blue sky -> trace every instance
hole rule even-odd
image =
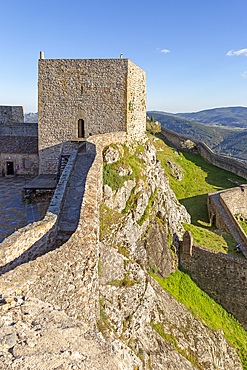
[[[50,0],[34,1],[24,0],[1,2],[0,25],[0,105],[23,105],[26,113],[37,111],[37,64],[40,50],[44,51],[46,58],[118,58],[121,53],[147,72],[147,110],[162,110],[168,112],[188,112],[223,106],[247,106],[247,1],[216,0],[212,1],[186,0],[153,1],[125,0],[58,1]]]

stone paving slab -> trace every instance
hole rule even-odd
[[[32,204],[28,205],[24,204],[21,204],[21,191],[25,185],[27,183],[31,180],[30,178],[18,177],[17,178],[11,177],[0,177],[0,239],[0,243],[8,236],[18,229],[27,225],[30,223],[35,222],[40,220],[40,217],[38,209],[37,204]]]

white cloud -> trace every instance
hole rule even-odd
[[[247,71],[246,71],[242,74],[240,75],[245,79],[247,79]]]
[[[164,53],[170,53],[170,50],[166,49],[162,49],[161,52]],[[246,48],[246,50],[247,50],[247,49]]]
[[[244,55],[247,56],[247,48],[243,49],[241,49],[236,51],[232,50],[228,51],[229,52],[225,55],[229,56],[238,55],[236,56],[240,55]]]

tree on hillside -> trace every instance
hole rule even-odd
[[[161,131],[161,123],[157,121],[154,121],[152,114],[151,116],[151,122],[148,118],[146,121],[146,130],[154,135],[159,132]]]

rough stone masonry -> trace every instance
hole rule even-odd
[[[123,131],[132,134],[145,132],[146,124],[146,73],[128,59],[39,59],[38,97],[38,112],[40,173],[55,173],[58,159],[62,144],[75,141],[80,141],[92,135]]]

